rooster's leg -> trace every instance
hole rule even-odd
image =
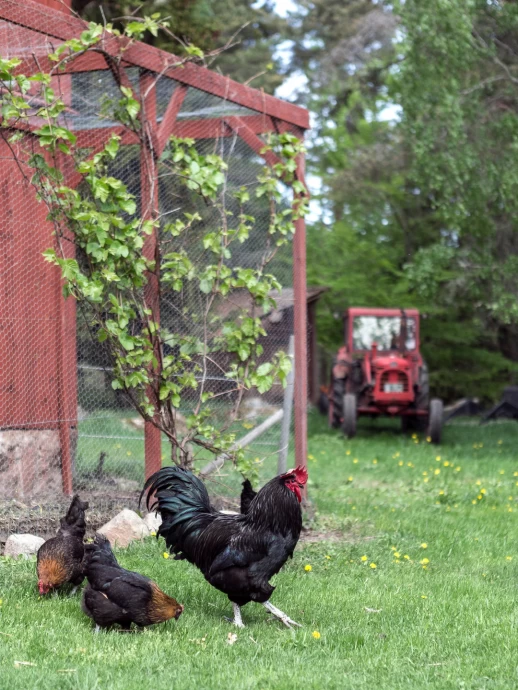
[[[233,603],[234,618],[233,619],[227,618],[224,619],[232,623],[237,627],[240,628],[244,628],[245,626],[242,620],[240,606],[237,604],[233,602],[232,605]]]
[[[100,631],[100,626],[98,625],[96,625],[94,630],[94,634],[98,634]]]
[[[70,597],[73,597],[76,593],[78,589],[78,586],[74,586],[70,593]]]
[[[270,601],[267,601],[262,604],[266,609],[282,622],[290,629],[292,625],[302,627],[301,625],[291,619],[284,613],[279,609],[274,606]]]

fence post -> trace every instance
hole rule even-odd
[[[294,347],[294,335],[290,335],[288,353],[292,361],[292,367],[287,378],[287,384],[284,393],[283,409],[284,413],[282,421],[280,445],[278,460],[278,474],[282,474],[286,472],[287,466],[287,459],[289,448],[289,443],[293,402],[293,395],[295,372]]]
[[[294,328],[295,350],[295,366],[297,370],[297,375],[295,379],[294,398],[295,454],[296,466],[307,466],[307,403],[308,399],[307,390],[307,300],[306,277],[306,243],[305,222],[303,217],[295,220],[295,233],[293,243],[293,273],[294,295]],[[304,180],[304,154],[299,154],[297,158],[297,179]]]
[[[158,217],[158,182],[157,159],[153,146],[156,141],[156,88],[155,77],[150,73],[143,73],[140,78],[141,110],[141,121],[144,134],[144,139],[141,145],[140,162],[141,197],[141,215],[143,220],[154,219]],[[151,421],[145,421],[145,475],[146,479],[161,468],[161,432]],[[152,318],[155,323],[159,323],[160,319],[159,288],[159,266],[157,261],[155,271],[148,274],[145,289],[145,299],[152,312]],[[158,241],[158,230],[154,229],[153,233],[146,238],[143,251],[147,259],[157,260]],[[151,401],[156,404],[151,394]]]

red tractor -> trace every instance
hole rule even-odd
[[[396,309],[350,308],[345,315],[345,345],[340,348],[333,364],[330,389],[328,393],[330,424],[335,428],[341,427],[349,439],[356,433],[358,415],[381,416],[400,416],[403,430],[427,430],[432,442],[436,444],[440,443],[442,430],[443,404],[438,398],[430,400],[428,370],[419,350],[419,312],[414,309]]]

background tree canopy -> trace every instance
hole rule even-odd
[[[249,0],[110,0],[102,5],[108,21],[142,7],[141,14],[156,11],[170,18],[173,33],[208,50],[224,45],[246,22],[236,44],[216,60],[213,67],[243,82],[257,75],[252,84],[272,93],[286,78],[292,78],[282,91],[312,109],[315,125],[310,137],[309,171],[318,204],[308,224],[308,282],[331,287],[322,302],[319,317],[319,337],[323,350],[330,356],[342,339],[341,314],[347,306],[417,306],[423,313],[423,350],[429,364],[435,393],[449,400],[467,395],[497,399],[502,386],[518,377],[518,4],[501,0],[406,0],[400,3],[371,0],[292,0],[287,11],[282,0],[261,2]],[[101,18],[98,2],[75,1],[75,7],[83,16]],[[182,49],[172,43],[164,47],[176,52]]]

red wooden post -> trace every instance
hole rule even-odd
[[[156,99],[155,76],[149,73],[144,73],[140,79],[141,109],[141,119],[143,130],[146,136],[141,146],[140,164],[141,172],[141,213],[143,220],[154,219],[158,217],[158,188],[157,159],[153,148],[156,141]],[[146,421],[145,426],[145,475],[146,479],[161,468],[161,432],[152,422]],[[160,319],[158,263],[154,272],[148,275],[148,280],[145,290],[145,300],[152,312],[152,318],[154,322],[159,323]],[[144,254],[149,259],[156,260],[157,252],[157,229],[146,240],[144,246]],[[152,393],[148,391],[151,401],[156,404],[152,397]]]
[[[295,361],[294,415],[295,431],[295,455],[296,465],[307,466],[307,404],[308,400],[307,385],[307,304],[306,273],[306,252],[305,223],[304,218],[300,218],[295,221],[295,233],[293,243],[293,266]],[[297,179],[304,180],[304,154],[299,154],[297,162]]]

